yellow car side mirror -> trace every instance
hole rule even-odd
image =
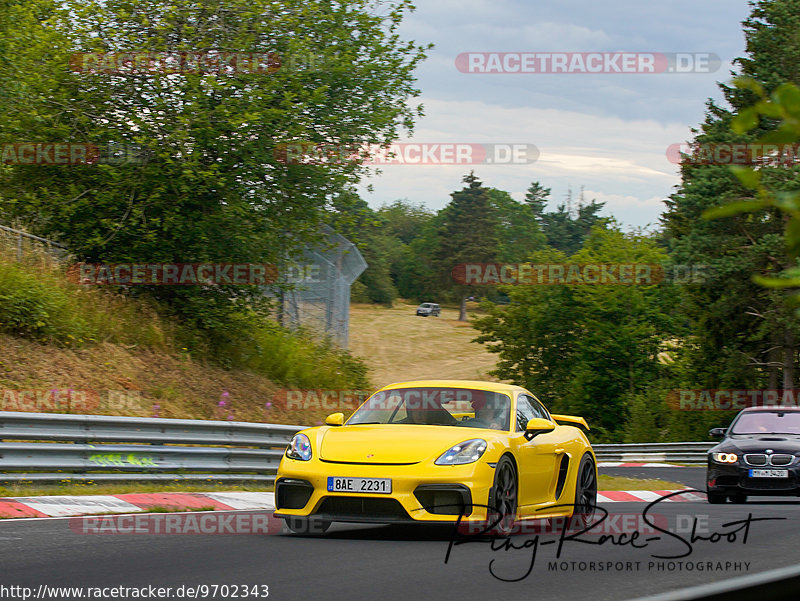
[[[332,426],[342,426],[344,422],[344,414],[340,412],[339,413],[335,413],[328,416],[325,421],[326,424]]]
[[[556,427],[554,423],[544,418],[533,418],[526,423],[525,434],[526,439],[531,440],[537,435],[554,431],[555,427]]]

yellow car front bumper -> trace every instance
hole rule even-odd
[[[305,517],[314,516],[335,521],[390,523],[407,521],[430,522],[455,522],[463,511],[462,521],[486,521],[490,489],[494,484],[495,468],[485,461],[455,466],[439,466],[434,464],[390,465],[351,464],[323,462],[317,459],[301,461],[283,457],[276,480],[276,517]],[[391,478],[391,494],[327,492],[328,477]]]

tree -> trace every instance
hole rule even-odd
[[[357,302],[370,302],[391,306],[397,296],[397,290],[392,280],[391,273],[392,259],[402,246],[402,242],[387,234],[385,220],[369,207],[367,203],[352,190],[347,190],[336,196],[332,204],[334,209],[329,214],[329,223],[336,231],[355,243],[367,263],[367,267],[354,284],[352,290],[352,299]]]
[[[537,181],[533,181],[526,192],[525,201],[531,208],[537,219],[541,219],[542,217],[551,192],[551,188],[545,188]]]
[[[12,50],[23,48],[19,59],[4,46],[0,83],[22,78],[13,91],[19,99],[0,115],[2,141],[77,142],[140,148],[148,160],[124,164],[100,164],[70,167],[14,165],[0,171],[0,217],[26,222],[33,231],[66,243],[80,258],[90,262],[277,262],[315,236],[333,197],[356,182],[364,170],[357,160],[286,162],[284,144],[326,144],[337,148],[389,143],[421,113],[408,101],[419,93],[414,86],[413,70],[424,57],[424,48],[400,38],[397,29],[412,5],[405,0],[392,3],[388,13],[377,14],[370,0],[325,1],[213,0],[201,3],[160,0],[132,5],[125,0],[67,1],[45,13],[15,20],[26,28],[11,39]],[[73,54],[136,52],[200,52],[218,56],[220,51],[312,57],[314,61],[286,61],[271,74],[233,71],[168,73],[163,69],[116,72],[70,70]],[[259,290],[161,287],[148,291],[200,326],[225,331],[221,315],[257,298]],[[42,44],[48,34],[59,43]]]
[[[512,263],[526,261],[532,253],[543,248],[545,244],[545,237],[542,233],[538,224],[535,211],[529,204],[525,204],[515,201],[507,192],[493,188],[488,188],[488,194],[492,208],[497,217],[498,225],[498,244],[497,261],[505,263]]]
[[[433,256],[433,263],[439,275],[442,288],[453,293],[460,301],[459,321],[466,321],[466,299],[474,290],[465,285],[456,283],[452,276],[452,270],[456,265],[468,263],[472,264],[493,262],[497,259],[500,242],[498,230],[499,226],[497,215],[493,207],[489,192],[472,172],[461,179],[466,185],[462,190],[451,193],[452,200],[440,213],[437,220],[437,241]]]
[[[753,194],[726,165],[697,163],[689,156],[681,165],[682,182],[676,193],[669,198],[663,220],[674,260],[679,263],[707,264],[714,276],[704,287],[687,287],[684,302],[692,325],[696,382],[711,388],[735,387],[740,388],[758,387],[794,389],[797,360],[797,330],[800,324],[784,292],[766,289],[751,281],[751,273],[778,273],[793,264],[783,242],[784,218],[778,209],[764,205],[758,211],[744,215],[732,214],[711,222],[701,217],[711,207],[754,200]],[[748,56],[735,60],[742,75],[761,83],[769,93],[785,81],[798,82],[800,3],[796,0],[763,0],[756,3],[749,19],[744,22]],[[699,149],[721,144],[751,144],[778,126],[773,116],[755,120],[758,127],[732,130],[735,117],[758,99],[752,88],[720,85],[730,110],[708,101],[705,121],[695,133],[693,144]],[[789,190],[798,186],[797,168],[763,166],[759,171],[774,190]]]
[[[541,227],[549,245],[564,252],[568,255],[572,255],[580,250],[586,237],[594,226],[606,220],[598,215],[599,211],[603,208],[605,203],[597,203],[593,198],[589,204],[579,206],[577,216],[573,217],[565,204],[558,205],[556,211],[544,213],[541,218]]]
[[[678,326],[674,313],[676,286],[655,284],[646,281],[636,285],[540,285],[504,287],[512,302],[506,307],[485,303],[487,315],[472,322],[481,333],[476,339],[498,355],[497,369],[492,374],[526,387],[541,397],[555,412],[574,413],[585,416],[599,440],[620,440],[624,430],[629,399],[663,378],[665,369],[659,359],[665,343],[674,336]],[[570,258],[570,263],[581,264],[625,263],[660,264],[667,260],[666,254],[651,237],[624,233],[613,223],[606,227],[594,226],[582,250]],[[561,251],[550,249],[534,254],[534,263],[565,263],[567,258]]]

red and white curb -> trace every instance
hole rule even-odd
[[[111,513],[136,513],[161,508],[174,511],[203,509],[224,510],[255,510],[259,509],[274,510],[274,492],[221,492],[219,493],[133,493],[113,495],[78,496],[47,496],[0,498],[0,518],[49,517],[57,517]]]
[[[640,491],[600,491],[597,495],[597,503],[622,502],[652,502],[658,500],[667,495],[674,493],[681,492],[676,490]],[[706,502],[706,495],[697,493],[687,492],[682,494],[677,494],[664,500],[664,502]]]
[[[0,518],[55,517],[107,514],[137,513],[161,509],[176,511],[205,509],[219,511],[242,510],[274,510],[274,492],[220,492],[216,493],[134,493],[114,495],[79,496],[49,496],[0,498]],[[598,503],[625,502],[652,502],[677,491],[661,490],[657,491],[599,491],[597,498]],[[687,492],[670,497],[664,502],[706,502],[705,495]]]
[[[688,467],[683,465],[657,462],[598,462],[597,466],[600,467]]]

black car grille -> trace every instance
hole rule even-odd
[[[770,464],[774,466],[786,466],[791,464],[793,460],[793,456],[786,454],[774,454],[770,456]]]
[[[746,454],[744,456],[745,462],[750,465],[761,466],[767,465],[767,454]]]
[[[754,466],[764,466],[768,465],[777,466],[789,466],[793,461],[795,456],[788,454],[775,454],[769,455],[761,453],[757,453],[755,454],[745,454],[744,459],[747,464]]]
[[[302,509],[308,502],[313,492],[313,487],[308,481],[293,479],[279,480],[276,486],[275,496],[277,509]]]
[[[773,479],[765,478],[743,478],[742,482],[742,486],[747,489],[756,490],[773,490],[777,491],[782,490],[792,490],[797,488],[796,480],[792,477],[788,478]]]
[[[338,496],[325,498],[316,513],[338,516],[338,517],[365,518],[410,519],[400,503],[394,499],[388,499],[361,497]]]
[[[440,515],[460,515],[469,516],[472,512],[472,504],[470,490],[464,485],[421,485],[414,491],[414,495],[427,512]]]

